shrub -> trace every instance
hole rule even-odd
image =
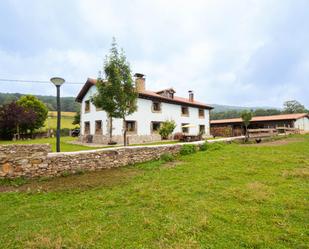
[[[216,142],[212,143],[209,143],[208,148],[208,150],[213,151],[222,149],[226,144],[222,142]]]
[[[192,144],[186,144],[182,146],[180,150],[180,154],[183,155],[187,155],[195,153],[197,150],[196,146]]]
[[[200,151],[204,151],[208,150],[209,146],[209,144],[206,140],[204,143],[199,145],[199,149]]]
[[[170,162],[174,160],[174,156],[172,154],[168,153],[165,153],[160,156],[160,160],[164,162]]]
[[[161,134],[162,139],[168,139],[169,135],[171,135],[174,130],[176,126],[175,122],[174,121],[170,121],[166,120],[168,121],[163,122],[160,127],[159,132],[160,136]]]

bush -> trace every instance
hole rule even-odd
[[[222,142],[216,142],[212,143],[209,143],[208,146],[208,150],[213,151],[222,149],[225,145],[226,147],[226,144]]]
[[[200,151],[204,151],[208,150],[209,146],[209,144],[206,140],[204,143],[199,145],[199,149]]]
[[[160,160],[164,162],[170,162],[174,160],[174,156],[172,154],[168,153],[165,153],[160,156]]]
[[[195,153],[197,150],[196,146],[192,144],[186,144],[182,146],[180,150],[180,154],[183,155],[187,155]]]
[[[160,128],[159,131],[160,136],[161,134],[162,139],[168,139],[168,138],[172,133],[174,130],[176,126],[175,122],[173,121],[166,121],[162,123]]]

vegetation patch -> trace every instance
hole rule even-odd
[[[197,152],[197,147],[193,144],[185,144],[181,147],[180,152],[181,155],[187,155],[192,154],[196,152]]]
[[[293,177],[297,177],[307,179],[309,179],[309,167],[304,167],[306,168],[296,168],[291,170],[287,170],[283,171],[283,177],[289,178]]]

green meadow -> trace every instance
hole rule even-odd
[[[242,145],[238,144],[220,145],[210,145],[207,150],[184,156],[180,156],[169,162],[161,160],[120,168],[60,177],[51,179],[0,182],[0,248],[159,248],[304,248],[309,247],[309,134],[262,144]]]

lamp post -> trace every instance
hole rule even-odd
[[[56,86],[57,90],[57,123],[56,140],[56,151],[59,152],[60,152],[60,133],[61,115],[60,97],[60,86],[66,81],[62,78],[58,77],[54,77],[49,80]]]

